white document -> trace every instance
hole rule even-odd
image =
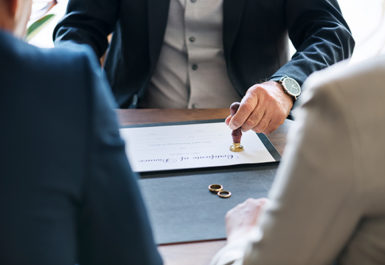
[[[137,172],[142,172],[168,170],[212,167],[256,163],[274,162],[275,160],[255,132],[249,131],[243,134],[241,143],[244,147],[243,152],[233,152],[229,149],[232,143],[231,131],[224,122],[217,122],[215,123],[206,123],[179,125],[172,125],[130,128],[124,128],[120,129],[121,136],[126,142],[126,151],[133,170]]]

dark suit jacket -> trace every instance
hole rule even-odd
[[[223,0],[224,25],[223,32],[224,52],[229,78],[241,97],[249,87],[256,83],[269,79],[276,80],[285,75],[295,78],[301,84],[313,72],[350,56],[354,46],[354,42],[348,27],[342,16],[336,0]],[[113,37],[105,67],[114,94],[120,107],[135,107],[148,85],[155,68],[161,50],[168,14],[169,0],[70,0],[66,16],[56,27],[54,34],[56,41],[69,40],[89,44],[99,56],[103,55],[108,45],[106,36],[114,30]],[[287,36],[288,34],[297,51],[292,60],[288,63]]]
[[[32,47],[4,32],[0,31],[0,211],[0,264],[13,265],[42,265],[101,264],[127,265],[162,264],[154,243],[148,219],[138,187],[136,177],[132,172],[126,158],[124,144],[119,135],[117,121],[112,106],[112,98],[105,82],[101,77],[100,71],[92,52],[86,47],[73,51],[66,49],[45,50]]]

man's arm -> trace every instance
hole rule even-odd
[[[312,97],[305,104],[302,111],[289,135],[289,144],[286,150],[275,181],[269,196],[270,200],[266,205],[256,228],[258,216],[258,202],[253,204],[252,201],[240,206],[227,216],[228,244],[213,260],[213,264],[258,264],[312,265],[331,264],[348,242],[360,219],[362,212],[360,194],[355,167],[357,162],[353,148],[352,125],[348,124],[349,120],[341,107],[346,99],[331,86],[316,90],[314,97],[308,93],[305,97]],[[241,226],[235,219],[242,218]],[[314,81],[321,82],[320,78]]]
[[[103,56],[108,46],[108,35],[114,30],[117,21],[120,2],[119,0],[69,0],[67,9],[67,13],[54,29],[53,38],[55,43],[68,40],[83,44],[87,44],[92,47],[92,48],[99,58]]]
[[[271,77],[271,81],[255,85],[250,87],[242,101],[241,107],[236,115],[231,119],[229,118],[227,122],[233,130],[241,126],[244,131],[252,129],[257,132],[268,133],[272,132],[282,124],[289,114],[293,106],[294,100],[290,96],[285,93],[283,88],[277,81],[286,76],[293,78],[301,85],[311,73],[320,70],[337,62],[348,58],[351,56],[354,46],[354,41],[348,26],[341,13],[340,9],[336,0],[287,0],[284,14],[290,38],[297,51],[289,62],[284,65]]]
[[[149,220],[143,200],[141,196],[137,181],[137,175],[132,172],[125,153],[125,145],[119,134],[117,118],[113,108],[113,100],[105,80],[102,76],[100,68],[97,64],[96,60],[92,60],[92,67],[86,67],[90,82],[88,91],[90,91],[89,102],[90,111],[88,117],[88,159],[86,175],[83,188],[83,198],[79,213],[79,236],[80,240],[79,249],[79,263],[83,264],[146,265],[161,265],[162,261],[155,245]]]
[[[339,6],[337,0],[288,0],[286,6],[286,21],[288,28],[289,37],[297,51],[288,63],[279,69],[271,78],[276,81],[286,75],[292,77],[302,85],[308,76],[314,72],[322,69],[342,60],[349,58],[353,51],[355,43],[349,28],[343,17]]]

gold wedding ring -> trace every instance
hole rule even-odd
[[[223,186],[219,184],[212,184],[208,186],[209,191],[215,193],[217,193],[223,190]]]
[[[223,190],[223,186],[220,184],[212,184],[208,186],[208,188],[210,192],[215,193],[221,198],[230,198],[231,196],[231,192],[226,190]]]
[[[231,197],[231,193],[230,191],[222,190],[220,191],[218,191],[217,195],[222,198],[229,198]]]

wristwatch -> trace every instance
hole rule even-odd
[[[296,80],[287,76],[283,76],[278,82],[281,84],[285,92],[286,93],[291,96],[296,100],[301,93],[301,87]]]

